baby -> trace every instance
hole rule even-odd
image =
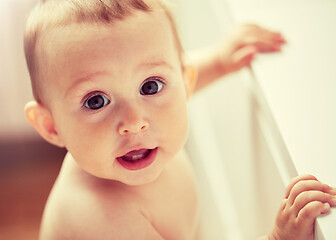
[[[213,52],[204,58],[194,61],[194,67],[186,62],[172,17],[166,5],[159,0],[44,0],[34,9],[28,20],[25,35],[25,52],[35,100],[26,104],[25,112],[28,120],[46,141],[68,150],[59,175],[49,197],[42,220],[40,236],[41,240],[79,239],[157,240],[161,239],[186,240],[197,238],[198,213],[198,200],[192,168],[183,149],[187,134],[187,100],[193,92],[207,85],[219,77],[249,64],[256,52],[265,51],[278,51],[284,42],[282,35],[251,25],[240,27],[218,51]],[[311,176],[304,176],[297,179],[289,186],[287,195],[279,212],[274,229],[265,239],[313,239],[313,222],[318,215],[329,211],[330,205],[334,204],[333,189],[321,183]]]

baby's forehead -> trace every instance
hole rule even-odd
[[[117,40],[122,39],[124,36],[131,35],[138,30],[140,25],[147,24],[149,28],[144,30],[144,33],[155,25],[152,24],[160,22],[160,28],[170,29],[172,28],[170,20],[163,11],[149,13],[137,11],[137,15],[143,17],[134,17],[134,14],[111,23],[95,23],[97,22],[90,23],[86,22],[78,23],[71,23],[63,25],[55,25],[48,28],[46,30],[42,35],[40,41],[40,46],[46,54],[51,55],[58,54],[60,49],[65,48],[64,50],[71,50],[66,48],[70,48],[76,49],[79,43],[82,45],[96,41],[98,43],[108,33],[109,35]],[[176,38],[174,31],[169,31],[170,35]]]
[[[174,37],[170,25],[169,20],[161,13],[146,13],[141,15],[133,16],[112,24],[70,24],[66,26],[51,28],[44,38],[44,52],[40,53],[45,55],[46,70],[54,75],[47,74],[56,81],[62,77],[73,78],[85,68],[89,72],[97,71],[100,63],[103,69],[106,62],[110,63],[111,69],[119,68],[125,68],[121,64],[133,65],[138,64],[143,66],[156,65],[160,65],[157,63],[170,62],[181,67],[181,62],[179,58],[179,53],[175,45]],[[141,63],[148,63],[147,65]]]

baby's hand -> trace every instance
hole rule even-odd
[[[223,70],[224,74],[231,72],[236,71],[246,66],[249,66],[254,57],[256,53],[261,52],[276,52],[281,50],[281,46],[286,42],[280,33],[276,32],[270,31],[259,26],[251,24],[246,24],[235,28],[233,31],[231,31],[223,41],[220,52],[220,60]]]
[[[330,211],[330,206],[336,206],[336,190],[329,186],[318,181],[314,176],[308,175],[304,175],[293,179],[289,186],[287,187],[285,199],[284,199],[278,212],[274,228],[268,238],[270,240],[314,240],[314,224],[315,220],[319,215],[324,214]]]

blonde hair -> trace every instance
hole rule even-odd
[[[181,44],[173,17],[166,3],[161,0],[41,0],[32,11],[27,21],[24,37],[24,48],[27,65],[30,76],[33,94],[36,101],[40,103],[44,101],[42,92],[43,78],[42,64],[44,65],[48,63],[42,60],[45,56],[43,49],[43,35],[49,30],[55,27],[64,26],[75,23],[93,23],[108,24],[128,16],[135,11],[140,11],[149,12],[159,10],[163,10],[171,24],[178,52],[179,52],[181,63],[183,58],[183,49]]]

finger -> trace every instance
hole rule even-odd
[[[273,33],[273,37],[272,35],[273,40],[279,43],[282,43],[283,44],[287,42],[286,40],[281,33]]]
[[[257,36],[262,39],[266,39],[275,41],[280,42],[285,42],[285,39],[280,32],[277,32],[265,30],[254,31],[254,36]]]
[[[254,46],[258,51],[259,52],[263,53],[266,52],[272,52],[281,50],[283,43],[270,37],[258,36],[249,36],[248,39],[247,37],[242,45],[243,46]]]
[[[257,38],[258,40],[270,43],[275,43],[282,44],[286,42],[285,38],[283,36],[280,32],[271,31],[264,29],[258,29],[260,30],[254,30],[252,34],[252,30],[250,36],[254,36],[256,40]]]
[[[234,49],[237,50],[243,47],[252,45],[256,47],[259,52],[273,52],[281,50],[281,46],[283,45],[285,41],[281,34],[277,32],[273,32],[262,28],[255,25],[249,25],[244,25],[237,28],[236,27],[236,31],[232,32],[229,39],[233,39],[235,44],[234,45]]]
[[[308,180],[313,180],[317,181],[319,180],[315,177],[311,175],[307,174],[308,175],[303,175],[293,178],[290,183],[287,187],[285,193],[285,198],[288,198],[291,191],[295,184],[296,184],[301,181]]]
[[[285,42],[285,40],[277,34],[271,33],[264,33],[263,35],[259,36],[259,37],[254,44],[259,47],[258,48],[259,52],[267,52],[280,51]]]
[[[247,34],[250,36],[254,36],[256,41],[256,39],[261,39],[261,40],[277,42],[285,43],[286,41],[282,34],[279,32],[269,30],[259,27],[255,26],[251,26],[247,28],[245,28],[245,34]]]
[[[334,195],[336,195],[336,188],[330,187],[329,185],[329,188],[328,193]]]
[[[297,220],[297,224],[298,224],[300,228],[308,229],[313,226],[316,218],[317,217],[330,211],[330,206],[328,203],[324,203],[317,201],[316,201],[308,203],[304,208],[302,208],[298,215]]]
[[[278,33],[278,32],[268,29],[259,25],[253,24],[244,24],[240,26],[242,30],[243,28],[246,32],[253,33],[260,33],[258,34],[265,33]]]
[[[298,195],[294,202],[293,207],[292,205],[293,210],[293,214],[294,212],[297,216],[301,210],[302,209],[308,204],[311,202],[319,201],[320,202],[325,203],[329,203],[329,205],[336,205],[335,199],[336,199],[335,197],[329,194],[323,192],[317,191],[306,191],[308,192],[303,192]]]
[[[278,43],[270,42],[258,42],[253,44],[257,49],[259,53],[276,52],[281,50],[282,44]]]
[[[292,205],[299,194],[306,191],[311,191],[316,190],[314,191],[328,192],[331,188],[327,185],[315,180],[303,180],[305,181],[300,181],[293,186],[293,188],[292,188],[288,198],[289,199],[288,203],[291,205]]]

